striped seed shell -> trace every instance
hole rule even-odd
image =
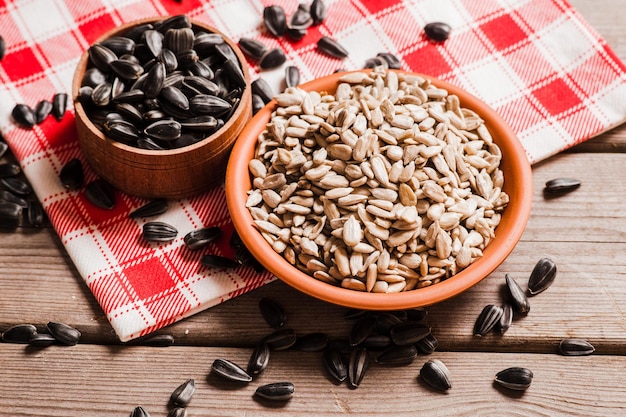
[[[293,65],[290,65],[285,67],[285,79],[286,87],[289,88],[298,86],[300,83],[300,72],[297,67]]]
[[[73,158],[65,164],[62,168],[60,172],[60,180],[64,187],[69,190],[74,190],[78,189],[83,186],[84,178],[84,173],[81,161],[77,158]]]
[[[307,33],[307,29],[305,28],[293,27],[288,27],[286,31],[285,32],[285,36],[294,41],[298,41],[302,39]]]
[[[444,391],[451,389],[452,385],[450,379],[450,372],[444,363],[437,359],[430,359],[422,367],[419,374],[420,378],[429,385],[437,390]]]
[[[139,64],[131,61],[118,59],[113,61],[109,64],[114,73],[120,77],[125,80],[135,80],[139,78],[144,72],[144,68]]]
[[[164,119],[166,120],[159,120],[148,125],[144,130],[144,134],[148,137],[156,140],[167,141],[173,141],[177,139],[181,136],[181,124],[177,121]]]
[[[328,343],[328,338],[325,333],[317,332],[310,333],[300,336],[298,336],[296,342],[293,347],[294,349],[306,352],[314,352],[323,351],[327,347]]]
[[[432,329],[425,322],[403,322],[390,329],[390,336],[393,342],[397,345],[412,345],[428,335]]]
[[[216,117],[221,116],[228,112],[231,108],[231,104],[225,100],[219,97],[213,95],[199,94],[189,99],[189,107],[192,113],[199,115],[211,115]]]
[[[389,312],[384,312],[377,315],[374,321],[374,329],[378,334],[388,335],[393,327],[402,323],[404,321],[396,315]]]
[[[171,86],[167,86],[162,88],[159,96],[165,103],[172,105],[175,109],[185,111],[189,110],[189,100],[185,94],[179,89],[175,87]]]
[[[211,242],[219,238],[222,234],[221,228],[215,226],[213,227],[207,227],[191,231],[185,235],[184,240],[185,245],[191,250],[198,250],[203,248]]]
[[[157,57],[160,53],[163,47],[164,36],[161,32],[151,29],[147,29],[143,34],[143,39],[145,44],[153,57]]]
[[[272,328],[276,329],[281,327],[285,324],[286,318],[286,314],[284,309],[280,303],[275,300],[265,297],[264,297],[259,300],[259,308],[262,315],[264,319]]]
[[[15,121],[19,124],[24,127],[30,128],[34,126],[37,122],[37,118],[34,110],[29,106],[25,104],[16,104],[12,110],[12,116]]]
[[[582,356],[591,355],[595,350],[594,346],[586,340],[582,339],[569,338],[561,340],[559,347],[559,353],[565,356]]]
[[[187,15],[182,14],[180,15],[175,15],[168,17],[161,21],[154,24],[154,28],[162,33],[166,33],[170,29],[190,28],[192,27],[190,19]]]
[[[231,81],[236,85],[242,87],[246,87],[246,79],[239,64],[238,63],[237,59],[227,59],[223,64],[223,68],[226,73]]]
[[[263,54],[259,60],[259,67],[265,70],[275,68],[281,66],[286,60],[286,56],[281,48],[274,48],[267,51]]]
[[[346,58],[349,54],[347,50],[335,40],[327,36],[323,36],[318,40],[317,45],[318,50],[332,57],[340,59]]]
[[[34,227],[41,227],[45,220],[45,213],[43,208],[41,204],[37,201],[33,200],[28,202],[27,214],[27,218],[30,225]]]
[[[495,305],[490,304],[485,306],[477,318],[474,327],[473,332],[474,336],[483,336],[493,329],[495,325],[499,322],[502,315],[503,311],[502,307]]]
[[[382,352],[376,356],[376,362],[381,365],[404,365],[412,363],[416,357],[418,352],[415,345],[411,345],[401,346],[395,345],[386,349]]]
[[[374,318],[369,315],[366,315],[356,320],[352,327],[350,334],[350,346],[357,346],[367,339],[372,333],[374,329]]]
[[[378,55],[376,56],[381,58],[386,62],[389,69],[401,69],[401,63],[397,56],[387,52],[382,52],[377,54]]]
[[[366,372],[369,367],[369,355],[367,349],[363,347],[360,347],[355,349],[351,352],[350,359],[348,366],[348,380],[351,387],[356,388],[362,383],[364,377]]]
[[[194,33],[192,29],[187,27],[182,28],[173,28],[168,30],[165,33],[163,41],[163,47],[170,50],[175,54],[179,54],[185,51],[194,49],[194,41],[195,37]]]
[[[134,40],[124,36],[113,36],[102,41],[100,44],[108,48],[112,51],[118,56],[120,56],[133,53],[136,45]]]
[[[389,336],[373,333],[366,338],[360,345],[369,349],[376,350],[382,350],[387,348],[393,345],[393,342]]]
[[[306,29],[313,24],[313,20],[309,11],[307,7],[302,4],[300,4],[296,10],[291,16],[289,20],[288,27],[291,28],[302,29]]]
[[[144,79],[142,91],[144,92],[146,98],[153,98],[157,97],[160,93],[163,87],[166,76],[166,69],[165,64],[161,62],[157,62],[147,73]]]
[[[175,405],[181,407],[186,407],[189,403],[195,391],[195,379],[188,379],[183,383],[176,388],[172,393],[170,397],[171,402]]]
[[[271,350],[279,351],[286,350],[290,348],[296,343],[297,337],[295,331],[292,329],[282,329],[274,332],[266,336],[262,339],[262,343],[266,343]]]
[[[530,305],[527,297],[524,291],[515,280],[509,274],[505,274],[505,278],[506,284],[510,297],[509,297],[513,307],[519,313],[523,314],[527,314],[530,310]]]
[[[58,93],[53,96],[52,105],[53,103],[52,113],[56,120],[59,121],[62,119],[66,112],[67,106],[68,97],[67,93]]]
[[[255,114],[263,108],[266,104],[260,96],[256,94],[251,94],[252,100],[252,104],[253,114]]]
[[[532,371],[526,368],[520,367],[510,367],[497,373],[494,381],[499,385],[512,390],[521,391],[526,390],[531,384],[533,377]]]
[[[145,223],[142,228],[142,234],[143,238],[147,241],[154,242],[169,242],[175,239],[179,231],[173,226],[164,222],[156,221]]]
[[[180,120],[179,122],[182,128],[186,130],[198,132],[205,132],[207,133],[212,132],[217,129],[218,125],[218,120],[214,116],[210,115],[201,115]]]
[[[30,340],[33,335],[37,334],[37,329],[34,325],[30,324],[17,324],[19,325],[14,325],[5,330],[2,334],[1,340],[6,343],[27,344]]]
[[[111,50],[105,46],[101,44],[95,44],[89,47],[88,52],[89,57],[94,66],[106,74],[110,71],[110,63],[118,58],[116,54]]]
[[[132,211],[129,215],[129,217],[134,219],[155,216],[166,212],[168,208],[167,200],[163,199],[156,199],[151,201]]]
[[[500,334],[504,334],[510,327],[512,323],[513,315],[513,309],[510,304],[506,304],[502,306],[503,312],[498,322],[495,327]]]
[[[29,339],[28,343],[30,346],[39,347],[46,347],[51,345],[55,343],[56,339],[52,335],[45,333],[36,333]]]
[[[243,53],[250,58],[256,61],[260,60],[263,55],[267,52],[268,48],[265,44],[255,39],[246,37],[241,37],[238,44]]]
[[[174,407],[168,411],[167,417],[187,417],[187,409],[184,407]]]
[[[141,406],[136,406],[133,410],[130,415],[130,417],[150,417],[150,414]]]
[[[313,0],[310,6],[309,12],[313,21],[313,25],[317,25],[323,22],[326,17],[326,8],[323,0]]]
[[[21,171],[19,165],[12,163],[0,163],[0,178],[12,177],[18,175]]]
[[[239,266],[239,263],[232,259],[223,256],[211,254],[203,255],[200,261],[202,265],[212,268],[224,269],[235,268]]]
[[[215,359],[211,367],[211,371],[220,376],[229,380],[239,382],[248,382],[252,381],[252,377],[244,370],[235,363],[225,359]]]
[[[329,346],[325,349],[323,358],[324,364],[327,371],[334,380],[339,383],[344,381],[348,375],[347,367],[344,361],[341,353],[339,349]]]
[[[48,322],[46,326],[50,334],[60,343],[69,346],[76,345],[81,337],[81,332],[77,329],[73,327],[63,323],[57,322]]]
[[[23,207],[15,202],[0,201],[0,230],[11,231],[16,229],[20,225],[22,214]]]
[[[256,376],[264,371],[269,363],[271,352],[269,346],[265,343],[258,343],[255,347],[249,359],[247,369],[247,373],[252,376]]]
[[[269,84],[263,78],[259,78],[254,80],[251,84],[252,93],[260,97],[266,105],[273,98],[274,94]]]
[[[99,69],[95,67],[91,67],[93,68],[88,68],[85,72],[81,81],[81,86],[87,86],[94,87],[107,81],[107,75]]]
[[[37,103],[34,110],[36,118],[36,124],[41,124],[47,117],[51,113],[53,105],[50,101],[46,100],[42,100]]]
[[[264,7],[263,14],[263,21],[265,26],[272,35],[276,37],[282,36],[285,32],[287,28],[287,22],[286,15],[284,10],[281,6],[275,5]]]
[[[27,196],[32,193],[32,188],[26,180],[19,177],[9,177],[5,178],[1,178],[0,183],[8,190],[13,193],[17,195],[23,196]]]
[[[22,209],[27,209],[28,207],[28,202],[23,198],[18,196],[10,191],[6,190],[0,190],[0,202],[4,202],[13,203],[17,205]]]
[[[438,345],[438,341],[435,336],[430,332],[428,335],[418,341],[415,345],[419,352],[426,355],[431,354],[437,349]]]
[[[582,182],[580,180],[572,178],[554,178],[554,179],[547,181],[544,188],[545,192],[552,194],[563,194],[574,190],[580,187]]]
[[[550,258],[543,258],[538,261],[530,275],[528,283],[528,293],[532,296],[542,292],[552,285],[556,276],[557,270],[556,264]]]
[[[143,346],[162,347],[166,347],[170,346],[174,344],[175,340],[173,336],[168,334],[156,334],[158,335],[153,335],[139,341],[139,344]]]
[[[85,186],[85,195],[89,202],[100,208],[107,209],[112,209],[115,204],[115,195],[111,186],[105,181],[101,179],[96,179]]]
[[[256,389],[255,394],[256,395],[265,399],[275,401],[286,401],[292,398],[295,391],[295,387],[293,383],[289,382],[274,382],[276,383],[271,383],[260,386]]]

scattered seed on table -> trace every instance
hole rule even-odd
[[[530,310],[530,305],[527,297],[524,291],[515,280],[509,274],[505,274],[505,278],[506,284],[512,305],[517,312],[523,314],[527,314]]]
[[[556,276],[557,270],[556,264],[550,258],[543,258],[538,261],[530,275],[528,283],[528,292],[531,297],[544,291],[552,285]]]
[[[266,70],[276,68],[282,65],[286,61],[286,57],[282,49],[278,48],[274,48],[265,52],[259,61],[259,68]]]
[[[12,163],[7,163],[0,163],[0,178],[4,178],[11,177],[18,175],[21,171],[19,165]]]
[[[34,227],[41,227],[45,220],[45,213],[43,208],[41,204],[37,201],[28,201],[27,218],[30,225]]]
[[[14,120],[19,124],[24,127],[28,128],[32,128],[37,122],[35,111],[29,106],[25,104],[17,104],[13,109],[11,114]]]
[[[191,250],[198,250],[207,246],[211,242],[221,237],[222,233],[221,228],[215,226],[213,227],[207,227],[190,231],[184,238],[184,242],[187,247]]]
[[[49,346],[53,344],[57,341],[52,335],[45,333],[35,333],[29,340],[28,345],[36,347],[45,347]]]
[[[61,121],[66,112],[67,107],[68,95],[65,93],[58,93],[54,95],[52,103],[53,103],[52,112],[53,115],[57,121]]]
[[[348,379],[350,386],[354,388],[358,388],[362,382],[367,370],[369,367],[369,354],[366,348],[362,347],[358,347],[351,352],[348,367]]]
[[[289,28],[302,29],[307,30],[313,23],[313,19],[311,15],[307,6],[303,4],[299,4],[299,5],[295,12],[291,16],[289,20],[288,26]]]
[[[313,20],[312,25],[318,25],[323,22],[326,17],[326,7],[323,0],[313,0],[310,6],[310,15]]]
[[[438,341],[436,337],[430,332],[428,335],[418,341],[415,345],[420,353],[427,355],[431,354],[437,349],[438,345]]]
[[[259,300],[259,309],[263,318],[272,328],[277,329],[281,327],[285,324],[286,318],[286,314],[284,309],[281,304],[274,300],[266,297],[264,297]]]
[[[375,333],[368,336],[364,341],[359,344],[362,346],[372,350],[383,350],[393,345],[393,341],[389,336],[385,335],[375,334]]]
[[[249,375],[253,377],[263,372],[267,367],[269,363],[271,352],[269,346],[265,343],[261,342],[256,345],[249,359],[247,368],[246,370]]]
[[[150,417],[150,415],[142,406],[138,406],[134,408],[130,415],[130,417]]]
[[[187,409],[184,407],[174,407],[168,411],[167,417],[187,417]],[[178,0],[181,1],[183,0]]]
[[[139,342],[142,346],[161,347],[166,347],[174,345],[175,340],[173,336],[168,334],[160,334],[158,335],[154,335],[141,340]]]
[[[559,353],[565,356],[582,356],[591,355],[595,350],[594,346],[586,340],[582,339],[569,338],[561,340],[559,347]]]
[[[15,194],[21,196],[29,196],[32,192],[32,188],[30,184],[25,180],[21,178],[15,177],[8,177],[6,178],[0,178],[0,182],[6,189]]]
[[[1,61],[4,57],[6,52],[6,42],[2,36],[0,36],[0,59]]]
[[[255,114],[263,108],[266,104],[260,95],[254,94],[251,95],[252,99],[252,104],[253,114]]]
[[[371,315],[366,315],[356,320],[351,329],[350,334],[350,345],[354,347],[360,345],[364,341],[371,335],[374,329],[374,319]]]
[[[46,326],[50,334],[60,343],[69,346],[76,345],[81,337],[81,332],[77,329],[64,323],[56,322],[48,322]]]
[[[381,58],[386,62],[389,69],[401,69],[401,63],[397,56],[387,52],[382,52],[377,54],[378,55],[376,56]]]
[[[388,335],[393,327],[402,323],[403,319],[392,313],[388,312],[382,312],[384,313],[377,314],[373,324],[374,330],[379,334],[384,335]]]
[[[286,87],[288,88],[298,86],[300,82],[300,72],[296,66],[292,65],[289,65],[285,67],[285,79]]]
[[[418,350],[414,344],[402,346],[398,345],[391,346],[380,353],[376,357],[376,363],[383,365],[407,365],[413,362],[417,356]]]
[[[27,209],[28,207],[28,202],[23,198],[15,194],[8,190],[0,190],[0,202],[7,202],[16,204],[23,209]]]
[[[317,332],[312,333],[308,333],[302,336],[298,336],[293,348],[300,351],[309,352],[316,352],[323,351],[327,347],[328,343],[328,338],[325,333]]]
[[[74,158],[65,164],[61,170],[60,175],[60,180],[63,185],[66,189],[72,190],[76,190],[82,187],[84,180],[84,173],[81,161],[77,158]]]
[[[265,104],[269,103],[273,99],[274,93],[268,83],[262,78],[258,78],[251,83],[251,89],[252,93],[258,96],[262,99]]]
[[[553,194],[564,194],[573,191],[578,188],[579,188],[582,183],[580,180],[572,178],[556,178],[546,182],[544,190],[548,193]]]
[[[143,238],[147,241],[154,242],[170,242],[176,238],[178,231],[175,227],[167,223],[158,221],[154,221],[145,223],[142,228],[142,234]]]
[[[512,323],[513,315],[513,309],[510,304],[506,304],[502,306],[503,312],[498,322],[495,327],[497,331],[501,334],[506,333],[510,327]]]
[[[294,28],[288,27],[286,31],[285,32],[285,36],[286,36],[293,41],[298,41],[302,39],[307,33],[307,29],[301,28]]]
[[[243,53],[251,59],[258,61],[261,59],[264,54],[268,51],[268,47],[263,43],[255,39],[246,37],[241,37],[238,44]]]
[[[261,343],[266,343],[271,350],[275,351],[279,351],[286,350],[292,347],[296,343],[297,337],[296,332],[292,329],[285,328],[276,331],[266,336],[262,339]]]
[[[477,318],[474,326],[473,335],[476,336],[483,336],[493,329],[495,325],[499,322],[504,310],[499,306],[490,304],[484,307],[481,312]]]
[[[428,335],[431,331],[430,326],[424,322],[406,322],[393,326],[390,331],[390,336],[393,342],[397,345],[412,345]]]
[[[34,110],[36,118],[36,124],[41,124],[47,117],[51,113],[53,106],[52,102],[46,100],[42,100],[37,103]]]
[[[438,359],[430,359],[422,367],[420,371],[419,376],[422,380],[432,387],[438,390],[445,391],[452,388],[450,377],[450,372],[444,363]]]
[[[195,379],[188,379],[183,383],[176,388],[172,393],[170,397],[170,401],[175,405],[179,407],[186,407],[190,402],[195,391]]]
[[[442,42],[448,39],[451,31],[451,27],[447,23],[441,22],[432,22],[425,25],[424,30],[427,36],[431,39],[438,42]]]
[[[21,223],[23,207],[17,203],[5,201],[0,201],[0,230],[8,231],[12,231],[16,229]]]
[[[244,382],[246,383],[252,381],[252,377],[245,371],[235,363],[225,359],[215,359],[211,367],[211,372],[214,372],[215,374],[232,381],[240,382]]]
[[[37,334],[37,329],[34,325],[30,324],[18,324],[10,327],[3,332],[1,340],[6,343],[27,344],[30,340],[33,335]]]
[[[346,58],[349,54],[347,50],[335,40],[327,36],[323,36],[318,40],[317,44],[318,50],[332,57],[340,59]]]
[[[152,200],[138,208],[132,211],[129,215],[129,217],[134,219],[138,218],[142,218],[155,216],[166,212],[168,208],[168,203],[166,199],[159,198]]]
[[[347,379],[348,373],[347,367],[344,361],[340,350],[336,348],[329,345],[324,351],[323,360],[326,369],[329,374],[336,382],[340,383]]]
[[[257,388],[254,394],[265,399],[275,401],[286,401],[292,398],[295,391],[295,387],[293,383],[289,382],[277,382],[275,383],[266,384],[258,387]]]
[[[274,5],[265,7],[263,11],[263,22],[265,26],[268,30],[273,36],[278,37],[283,35],[287,29],[287,21],[285,12],[282,6]]]
[[[236,261],[232,259],[225,257],[217,255],[211,254],[207,254],[202,256],[201,260],[201,264],[208,267],[215,268],[224,269],[235,268],[241,265]]]
[[[110,210],[115,206],[115,194],[111,186],[107,182],[102,179],[97,179],[86,185],[84,192],[88,201],[97,207]]]
[[[494,381],[501,386],[512,390],[521,391],[526,390],[531,384],[533,377],[532,371],[526,368],[520,367],[510,367],[497,373]]]

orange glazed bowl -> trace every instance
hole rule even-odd
[[[516,136],[502,118],[483,102],[458,87],[422,74],[412,74],[431,81],[433,85],[459,97],[461,108],[473,110],[485,123],[495,143],[499,146],[502,156],[499,167],[504,177],[503,191],[509,196],[509,201],[501,215],[501,220],[495,230],[495,236],[484,249],[482,256],[456,274],[432,285],[394,293],[376,293],[344,288],[317,279],[301,271],[291,264],[268,243],[255,225],[246,203],[252,185],[248,163],[254,156],[259,136],[265,129],[277,104],[276,98],[257,113],[246,126],[235,144],[228,163],[225,182],[227,202],[235,228],[246,246],[257,260],[269,271],[281,280],[302,292],[327,302],[352,308],[371,310],[395,310],[426,306],[441,302],[457,295],[477,284],[495,270],[510,254],[521,237],[530,215],[532,196],[532,172],[525,152]],[[335,93],[339,78],[347,73],[337,73],[299,85],[302,90]]]

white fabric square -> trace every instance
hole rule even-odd
[[[21,3],[19,9],[14,11],[16,20],[25,39],[28,39],[34,42],[43,40],[57,34],[65,32],[72,19],[62,2],[46,0],[30,0]]]
[[[257,10],[254,10],[259,6],[247,1],[225,1],[211,8],[207,5],[205,9],[214,20],[219,29],[224,31],[229,36],[236,40],[247,33],[256,29],[261,23]]]
[[[544,155],[548,152],[551,154],[556,154],[567,146],[569,138],[569,134],[560,127],[560,125],[550,124],[548,120],[545,120],[542,125],[535,126],[528,131],[522,132],[517,136],[524,141],[526,153],[529,155]]]
[[[99,239],[99,233],[95,232],[91,232],[84,230],[77,230],[70,234],[61,237],[70,255],[75,254],[79,256],[71,256],[77,269],[83,277],[88,285],[97,273],[99,275],[102,271],[111,269],[109,262],[112,258],[105,245],[104,240]],[[104,251],[108,252],[103,256],[96,256]],[[93,256],[85,256],[85,254],[90,254]]]
[[[450,25],[453,29],[465,26],[471,21],[471,16],[468,15],[462,3],[457,0],[448,0],[444,1],[438,0],[423,0],[418,2],[413,6],[406,8],[415,16],[417,20],[426,24],[432,22],[441,21]]]
[[[588,32],[575,22],[564,17],[537,34],[539,39],[535,43],[548,61],[554,63],[555,67],[566,71],[575,67],[596,52],[592,40],[588,35]]]
[[[465,69],[458,77],[464,81],[464,85],[468,91],[481,98],[493,107],[498,107],[518,97],[524,89],[524,84],[505,61],[495,56],[491,56]]]
[[[355,68],[362,68],[366,60],[376,55],[377,53],[386,51],[389,49],[387,45],[391,43],[380,27],[378,23],[369,23],[362,19],[361,24],[352,26],[343,33],[337,36],[337,41],[345,48],[349,51],[349,57],[345,59],[352,62]]]

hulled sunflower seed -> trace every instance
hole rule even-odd
[[[512,390],[522,391],[527,389],[531,384],[533,377],[532,371],[526,368],[520,367],[510,367],[497,373],[494,381],[499,385]]]
[[[222,256],[212,254],[202,255],[201,264],[208,267],[212,268],[227,269],[231,268],[235,268],[239,266],[238,262],[232,259]]]
[[[505,274],[506,284],[512,305],[517,312],[522,314],[526,314],[530,311],[530,307],[527,296],[524,291],[515,280],[509,274]]]
[[[254,376],[258,375],[264,371],[269,363],[271,353],[269,346],[265,343],[258,343],[255,347],[248,362],[247,372],[250,376]]]
[[[530,275],[528,283],[528,292],[531,297],[544,291],[553,284],[557,271],[556,265],[550,258],[543,258],[538,261]]]
[[[286,350],[292,347],[296,343],[297,339],[296,332],[292,329],[282,329],[274,332],[264,337],[261,342],[266,343],[271,350],[279,351]]]
[[[29,343],[30,339],[37,333],[37,329],[34,325],[30,324],[19,324],[10,327],[2,333],[2,342],[8,343],[25,344]]]
[[[438,341],[435,336],[430,332],[428,335],[418,341],[415,345],[419,352],[426,355],[431,354],[437,349],[438,345]]]
[[[105,181],[101,179],[96,179],[85,186],[85,195],[89,202],[97,207],[105,209],[112,209],[115,204],[115,195],[111,186]]]
[[[283,7],[276,5],[265,7],[263,11],[263,21],[265,26],[268,30],[273,36],[278,37],[282,36],[285,32],[287,28],[287,21],[286,16]]]
[[[285,324],[286,318],[286,314],[284,308],[276,301],[266,297],[264,297],[259,300],[259,308],[262,315],[264,319],[272,328],[276,329],[281,327]]]
[[[340,59],[346,58],[349,54],[347,50],[335,40],[327,36],[323,36],[318,40],[317,45],[318,50],[332,57]]]
[[[355,388],[359,387],[362,382],[367,370],[369,367],[369,354],[366,348],[360,347],[355,349],[351,352],[350,359],[348,367],[348,380],[351,387]]]
[[[239,382],[248,382],[252,381],[252,377],[244,370],[235,363],[225,359],[215,359],[211,367],[211,371],[220,376],[229,380]]]
[[[15,194],[22,196],[29,196],[32,192],[32,188],[28,182],[21,178],[17,177],[10,177],[6,178],[0,178],[0,183],[8,190]]]
[[[268,49],[266,45],[259,41],[251,38],[245,37],[241,37],[238,43],[241,50],[250,58],[256,61],[260,60],[262,56],[266,53]]]
[[[451,31],[451,26],[443,22],[432,22],[425,25],[424,30],[427,36],[431,39],[438,42],[442,42],[448,39]]]
[[[580,339],[570,338],[561,340],[559,347],[559,353],[566,356],[582,356],[591,355],[595,350],[594,346],[586,340]]]
[[[60,180],[64,187],[69,190],[76,190],[82,187],[84,180],[84,173],[81,161],[77,158],[73,158],[65,164],[62,168],[60,172]]]
[[[289,382],[276,382],[259,386],[256,390],[254,394],[265,399],[275,401],[286,401],[292,398],[295,391],[295,387],[293,383]]]
[[[133,410],[130,415],[130,417],[150,417],[150,414],[141,406],[136,406]]]
[[[483,336],[493,329],[495,325],[499,322],[501,317],[503,313],[503,309],[499,306],[490,304],[485,306],[477,318],[474,327],[473,332],[474,336]]]
[[[53,105],[50,101],[46,100],[42,100],[37,103],[34,110],[36,118],[36,124],[41,124],[47,117],[51,113]]]
[[[147,241],[154,242],[170,242],[175,239],[179,231],[173,226],[164,222],[156,221],[152,221],[144,224],[142,228],[142,234],[143,238]]]
[[[288,88],[297,86],[300,82],[300,72],[297,67],[293,65],[290,65],[285,67],[285,79],[286,87]]]
[[[67,106],[68,97],[67,93],[58,93],[54,95],[52,102],[53,106],[52,109],[52,113],[56,120],[61,121],[66,112]]]
[[[222,235],[222,229],[216,226],[214,227],[208,227],[195,230],[189,232],[184,238],[184,242],[187,247],[191,250],[198,250],[203,248],[211,242],[217,239]]]
[[[186,407],[190,402],[195,391],[195,379],[189,379],[175,389],[172,393],[170,397],[171,402],[175,405],[181,407]]]
[[[563,194],[574,190],[580,187],[582,182],[580,180],[572,178],[556,178],[546,182],[544,190],[548,193],[553,194]]]
[[[306,352],[318,352],[324,350],[328,344],[328,338],[325,333],[317,332],[309,333],[298,337],[293,347],[294,349]]]
[[[18,104],[14,106],[11,114],[13,118],[16,122],[24,127],[29,128],[33,127],[37,122],[37,118],[34,110],[29,106],[25,104]]]
[[[376,356],[376,362],[381,365],[404,365],[409,364],[413,362],[417,355],[417,349],[415,345],[398,346],[396,345],[388,348]]]
[[[56,339],[52,335],[45,333],[36,333],[29,339],[28,344],[35,347],[46,347],[51,345],[55,343]]]
[[[63,323],[57,322],[48,322],[46,326],[50,334],[60,343],[68,346],[72,346],[77,344],[81,336],[81,332],[77,329],[73,327]]]
[[[450,372],[443,362],[437,359],[433,359],[427,361],[422,367],[420,371],[419,376],[422,380],[432,387],[438,390],[445,391],[451,389],[452,385],[450,379]]]
[[[500,334],[504,334],[510,327],[512,323],[513,315],[513,309],[510,304],[506,304],[502,306],[503,312],[498,322],[495,327]]]
[[[406,323],[401,323],[390,329],[390,336],[393,342],[397,345],[403,346],[404,345],[410,345],[415,343],[429,334],[431,330],[430,326],[423,322],[404,322]]]
[[[269,50],[263,54],[259,61],[259,67],[264,70],[271,69],[281,66],[286,60],[286,57],[282,49],[278,48],[274,48]]]
[[[347,378],[348,374],[347,366],[344,361],[340,350],[330,346],[328,346],[324,352],[323,360],[325,367],[327,371],[334,380],[339,383],[343,382]]]
[[[155,216],[166,212],[168,208],[167,200],[163,199],[156,199],[151,201],[132,211],[128,216],[133,219],[149,217]]]
[[[15,202],[4,201],[0,201],[0,230],[11,231],[16,229],[20,225],[22,214],[23,207]]]

